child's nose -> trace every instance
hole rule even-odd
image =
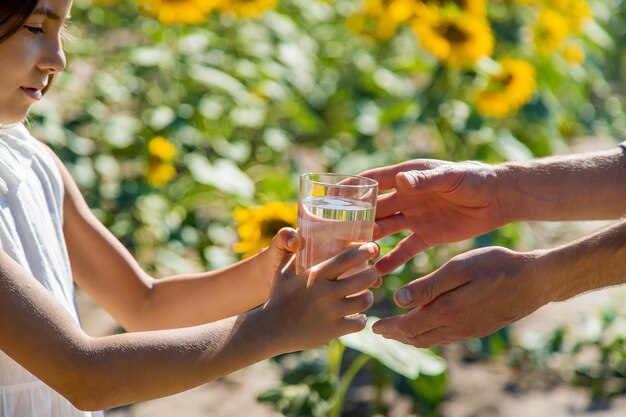
[[[67,63],[64,51],[61,44],[60,40],[50,45],[50,46],[42,56],[39,63],[39,67],[43,70],[50,73],[57,73],[63,71]]]

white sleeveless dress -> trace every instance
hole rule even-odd
[[[74,290],[69,258],[62,230],[64,189],[60,173],[52,157],[41,143],[31,136],[22,124],[0,127],[0,245],[6,253],[34,276],[78,322],[78,316],[74,301]],[[88,417],[103,416],[102,412],[93,413],[80,411],[73,407],[71,403],[0,350],[0,417]]]

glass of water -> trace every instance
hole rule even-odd
[[[299,273],[336,255],[350,247],[356,246],[372,241],[378,185],[377,181],[364,177],[350,175],[329,173],[306,173],[301,175],[298,204],[298,230],[301,240],[301,245],[296,257],[296,268]],[[351,275],[366,268],[368,263],[346,272],[343,276]]]

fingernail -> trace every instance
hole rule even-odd
[[[417,185],[418,179],[416,175],[412,172],[410,171],[408,172],[403,172],[402,175],[405,179],[409,185],[410,187],[414,187]]]
[[[406,288],[400,288],[400,289],[396,291],[395,297],[398,304],[403,305],[409,305],[412,299],[410,290]]]
[[[367,249],[370,250],[379,250],[379,248],[380,248],[376,242],[368,242],[366,245]]]
[[[296,237],[292,237],[288,239],[288,243],[287,241],[289,247],[295,246],[297,242],[297,238]]]
[[[376,281],[372,286],[374,288],[379,288],[382,284],[383,283],[382,278],[379,274]]]

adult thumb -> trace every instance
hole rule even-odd
[[[430,170],[416,170],[401,172],[396,175],[396,188],[401,192],[409,193],[424,192],[431,192],[435,191],[444,192],[453,189],[458,178],[453,171],[440,169],[432,169]]]
[[[428,304],[443,294],[467,283],[467,279],[461,274],[446,273],[445,268],[442,268],[428,275],[413,281],[400,288],[395,292],[394,297],[397,305],[403,308],[414,308],[423,306]]]

